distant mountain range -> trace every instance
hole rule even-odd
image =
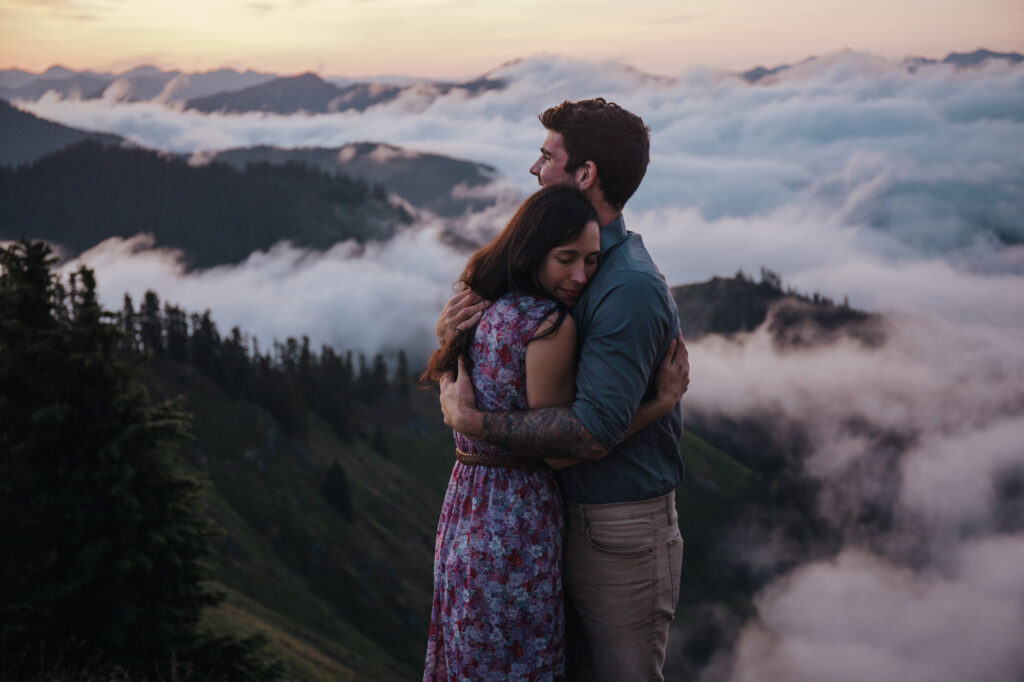
[[[1024,61],[1024,55],[1016,53],[1003,53],[995,52],[984,49],[979,49],[970,53],[951,53],[941,60],[919,57],[909,57],[903,60],[903,64],[912,73],[922,66],[941,63],[950,64],[960,68],[977,66],[991,59],[998,60],[1005,60],[1011,63],[1019,63]],[[769,69],[761,66],[741,73],[740,76],[749,82],[753,83],[782,72],[791,69],[794,65],[782,64]],[[818,58],[812,57],[800,63],[801,64],[812,62]]]
[[[362,178],[371,183],[378,183],[400,196],[416,208],[425,209],[442,216],[454,216],[463,214],[467,211],[475,212],[494,204],[494,199],[468,197],[452,190],[460,187],[468,189],[485,186],[493,181],[497,171],[488,165],[452,158],[437,154],[417,152],[386,144],[360,141],[337,148],[307,148],[285,149],[266,146],[233,149],[216,152],[209,157],[210,161],[224,162],[241,169],[250,163],[261,162],[276,164],[299,162],[333,173],[341,173]]]
[[[0,71],[0,99],[34,101],[51,91],[62,97],[89,99],[107,98],[117,101],[151,101],[169,104],[182,103],[187,108],[205,112],[267,112],[285,115],[298,112],[323,113],[351,110],[359,111],[406,96],[429,101],[457,90],[471,96],[506,87],[506,81],[500,77],[501,69],[522,60],[516,60],[474,79],[463,82],[436,81],[396,77],[360,80],[340,77],[323,77],[310,73],[284,77],[268,73],[222,69],[199,73],[164,71],[152,66],[142,66],[120,73],[77,71],[54,65],[39,75],[16,68]],[[979,49],[970,53],[952,53],[940,60],[912,56],[902,62],[912,72],[925,65],[943,63],[966,69],[994,59],[1018,63],[1024,60],[1023,55]],[[735,74],[753,84],[797,66],[814,62],[820,58],[812,57],[796,65],[784,64],[769,68],[760,66]],[[633,77],[646,82],[673,83],[676,79],[648,74],[631,67],[623,66]]]
[[[0,97],[9,100],[22,100],[35,101],[51,90],[63,97],[77,97],[83,99],[95,99],[107,97],[121,101],[157,101],[167,103],[181,102],[222,92],[237,90],[276,79],[277,75],[250,71],[241,72],[231,69],[221,69],[198,73],[185,73],[178,71],[163,71],[153,66],[140,66],[119,74],[87,71],[76,72],[61,66],[52,66],[40,75],[17,69],[0,71]]]
[[[353,109],[361,112],[372,106],[390,101],[409,93],[431,100],[454,91],[461,91],[471,96],[491,90],[505,88],[505,81],[483,77],[463,83],[434,82],[399,85],[375,83],[357,83],[341,88],[322,79],[313,73],[305,73],[298,76],[281,78],[237,91],[222,93],[187,101],[186,108],[207,112],[240,113],[256,111],[289,114],[302,111],[308,113],[332,113]]]
[[[495,180],[496,170],[487,165],[430,153],[422,153],[390,145],[371,142],[359,142],[336,148],[311,148],[283,149],[267,146],[233,149],[203,155],[181,156],[193,167],[220,161],[242,171],[250,163],[265,163],[278,166],[290,163],[301,163],[333,175],[340,174],[383,186],[388,192],[402,197],[411,207],[444,216],[457,216],[469,211],[477,211],[494,204],[493,198],[465,196],[452,190],[456,188],[472,189],[484,186]],[[14,166],[38,161],[47,155],[87,139],[110,145],[123,146],[127,144],[121,137],[75,129],[42,119],[0,100],[0,166]]]

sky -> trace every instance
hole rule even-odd
[[[694,66],[731,70],[773,65],[846,48],[893,58],[915,55],[941,58],[951,51],[970,51],[982,47],[997,51],[1024,51],[1024,3],[1016,0],[797,0],[769,3],[757,0],[586,0],[519,0],[513,3],[486,0],[137,0],[0,0],[0,68],[19,68],[38,72],[57,62],[74,69],[123,70],[143,63],[195,72],[224,67],[249,68],[283,74],[314,71],[320,74],[359,77],[391,74],[452,79],[476,76],[512,59],[541,54],[556,54],[585,59],[614,59],[655,74],[677,75]]]

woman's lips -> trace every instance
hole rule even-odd
[[[582,289],[578,290],[571,290],[559,287],[558,291],[565,297],[574,299],[579,297],[582,292]]]

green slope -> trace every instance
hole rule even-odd
[[[389,451],[402,453],[404,464],[386,458],[361,441],[342,443],[324,423],[314,419],[306,442],[287,438],[269,414],[249,402],[229,399],[193,367],[155,358],[144,373],[151,391],[160,397],[182,393],[194,415],[195,441],[184,452],[185,459],[208,481],[203,503],[221,533],[212,562],[216,581],[229,597],[209,618],[220,627],[265,632],[275,652],[288,665],[288,679],[305,680],[351,679],[400,680],[414,678],[423,659],[430,608],[434,533],[443,490],[437,489],[451,467],[450,441],[441,437],[411,448],[412,439],[399,434],[388,438]],[[326,470],[335,460],[343,467],[349,484],[353,511],[351,520],[329,504],[320,490]]]

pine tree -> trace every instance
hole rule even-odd
[[[240,647],[245,653],[218,664],[220,679],[272,679],[278,670],[261,662],[251,641],[205,639],[198,630],[201,611],[219,599],[201,584],[205,577],[202,560],[209,550],[210,529],[197,510],[198,484],[178,470],[172,450],[187,434],[189,417],[175,401],[153,406],[116,351],[123,338],[112,314],[102,311],[96,299],[94,273],[81,267],[65,290],[51,271],[54,260],[48,245],[23,241],[0,251],[0,513],[6,521],[0,527],[0,622],[4,623],[0,667],[15,679],[117,667],[138,677],[162,675],[177,662],[205,675],[209,651]]]

